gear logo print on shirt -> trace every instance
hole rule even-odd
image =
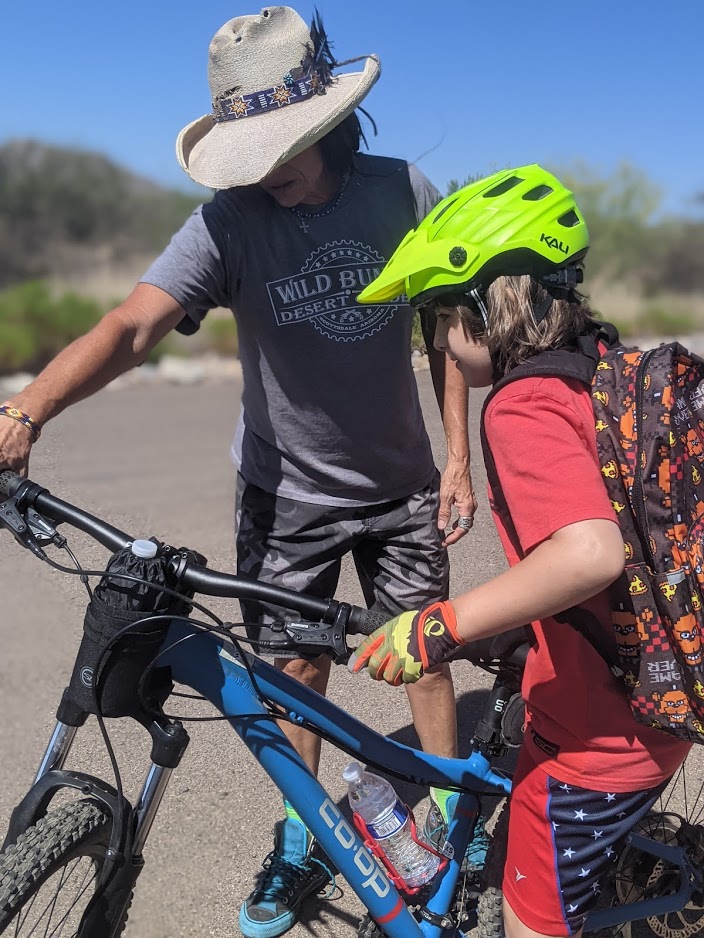
[[[267,287],[278,326],[285,326],[305,322],[312,323],[316,330],[331,339],[345,342],[361,340],[381,330],[390,320],[405,298],[398,298],[386,303],[370,306],[357,303],[356,296],[378,275],[386,262],[373,248],[354,241],[343,240],[325,244],[310,255],[299,274],[268,283]]]

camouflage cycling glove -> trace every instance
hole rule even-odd
[[[366,666],[372,678],[385,681],[396,686],[417,681],[427,669],[441,662],[459,645],[464,641],[458,634],[455,613],[449,601],[432,604],[418,611],[405,612],[392,619],[362,642],[350,660],[349,668],[356,673]]]

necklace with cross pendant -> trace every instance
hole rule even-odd
[[[343,175],[339,189],[333,202],[326,208],[317,212],[313,211],[303,212],[295,206],[289,208],[289,211],[293,213],[300,221],[300,229],[306,234],[309,229],[307,222],[311,219],[323,217],[330,214],[336,209],[340,202],[347,186],[350,176],[350,172],[346,171]]]

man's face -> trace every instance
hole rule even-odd
[[[261,181],[260,185],[281,207],[289,208],[302,204],[321,204],[333,198],[337,189],[338,181],[334,174],[330,173],[325,166],[319,146],[315,144],[273,171]]]

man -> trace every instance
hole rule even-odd
[[[140,362],[170,329],[193,334],[209,309],[228,306],[237,318],[244,385],[242,414],[232,450],[238,470],[237,537],[238,573],[320,596],[333,596],[344,554],[353,556],[368,605],[390,615],[448,595],[447,548],[470,528],[475,505],[469,473],[466,388],[456,369],[444,369],[444,356],[430,352],[433,378],[448,437],[448,463],[440,486],[423,420],[410,361],[411,313],[403,297],[370,308],[357,305],[356,294],[377,275],[401,236],[427,213],[440,196],[426,178],[405,161],[358,155],[361,131],[355,110],[380,75],[378,58],[366,56],[363,72],[332,75],[336,64],[318,18],[310,30],[293,9],[269,6],[259,14],[232,19],[217,32],[210,45],[209,78],[214,111],[186,126],[176,141],[179,162],[195,181],[218,190],[212,202],[197,209],[123,304],[108,314],[94,330],[67,348],[28,388],[8,403],[37,426]],[[274,938],[294,925],[301,901],[325,880],[312,838],[289,804],[285,819],[276,825],[274,850],[240,913],[240,929],[250,938]],[[446,756],[456,755],[455,694],[446,664],[408,690],[413,719],[424,749]],[[34,430],[16,419],[0,421],[0,468],[25,469]],[[277,666],[324,694],[331,662],[324,656],[314,661],[277,657]],[[244,621],[264,623],[249,630],[262,654],[275,639],[267,610],[242,602]],[[283,728],[312,772],[318,772],[320,739],[289,724]],[[454,503],[461,518],[443,541]],[[434,793],[441,810],[445,793]]]

